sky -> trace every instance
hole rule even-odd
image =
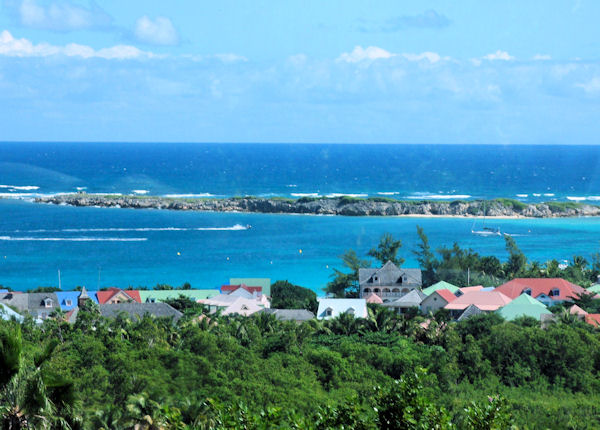
[[[600,144],[600,2],[596,0],[510,0],[494,1],[468,0],[325,0],[218,0],[142,1],[0,0],[0,141],[273,142],[551,144]]]

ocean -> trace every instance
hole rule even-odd
[[[329,217],[325,216],[178,212],[37,205],[27,200],[35,196],[84,190],[91,193],[103,193],[201,197],[250,195],[272,197],[330,196],[343,195],[393,197],[403,199],[466,199],[508,197],[526,202],[549,201],[581,201],[593,203],[600,200],[600,146],[402,145],[338,145],[75,143],[0,143],[0,196],[6,197],[0,201],[0,284],[20,290],[58,284],[59,269],[64,290],[83,284],[90,288],[109,286],[153,286],[160,282],[178,286],[188,281],[196,288],[213,288],[227,282],[230,277],[264,277],[287,280],[320,292],[329,279],[333,267],[339,267],[338,256],[351,247],[361,256],[377,243],[381,234],[388,231],[403,241],[402,253],[407,267],[416,265],[412,252],[417,244],[416,225],[423,226],[434,247],[458,243],[484,254],[506,259],[503,239],[498,237],[485,238],[471,235],[472,219],[449,218]],[[487,220],[487,224],[512,234],[520,247],[532,260],[571,259],[576,253],[589,258],[600,249],[600,218],[512,220]]]

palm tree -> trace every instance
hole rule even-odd
[[[334,334],[347,335],[352,335],[358,333],[363,324],[361,320],[356,318],[353,314],[344,312],[340,314],[335,318],[328,321],[328,325],[330,329]]]
[[[1,419],[3,428],[14,430],[28,428],[71,428],[76,427],[81,423],[81,419],[74,413],[75,405],[75,397],[73,383],[58,375],[48,371],[44,365],[52,355],[59,341],[54,340],[49,342],[44,349],[33,357],[33,363],[25,363],[22,352],[22,340],[20,328],[16,327],[3,327],[0,331],[0,399],[2,406],[0,410]]]
[[[368,307],[368,318],[365,323],[365,327],[370,331],[388,333],[394,331],[397,323],[397,314],[391,310],[385,307],[376,305],[378,306]]]
[[[251,319],[263,335],[265,334],[274,332],[279,324],[279,322],[274,314],[270,314],[263,312],[258,312],[252,315]]]
[[[141,393],[141,394],[129,396],[126,406],[126,414],[123,420],[123,422],[127,428],[131,428],[135,430],[161,430],[166,428],[166,420],[162,413],[160,404],[148,398],[148,393]]]

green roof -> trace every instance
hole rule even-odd
[[[600,284],[594,284],[587,289],[587,290],[594,293],[600,293]]]
[[[230,278],[230,285],[237,285],[244,284],[247,286],[257,286],[262,287],[262,293],[267,296],[271,296],[271,282],[270,278]]]
[[[525,316],[532,317],[538,320],[540,320],[542,314],[551,314],[551,313],[544,304],[527,294],[521,294],[521,295],[497,311],[507,320],[513,320],[519,317]]]
[[[459,287],[444,281],[440,281],[422,290],[423,294],[429,295],[436,291],[443,289],[447,289],[454,293],[459,290]]]
[[[139,290],[139,292],[142,303],[149,302],[153,299],[157,302],[164,301],[171,298],[177,298],[181,295],[194,300],[206,299],[220,294],[220,290],[206,289],[200,289],[196,290]]]

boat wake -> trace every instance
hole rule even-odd
[[[0,241],[41,241],[60,242],[64,241],[69,242],[96,242],[94,241],[103,242],[138,242],[147,241],[147,238],[128,238],[106,237],[22,237],[4,236],[0,236]]]
[[[228,227],[150,227],[128,228],[76,228],[54,229],[45,229],[27,230],[21,231],[17,230],[16,232],[31,233],[72,233],[103,232],[149,232],[172,231],[238,231],[247,230],[251,227],[247,225],[236,224]]]

